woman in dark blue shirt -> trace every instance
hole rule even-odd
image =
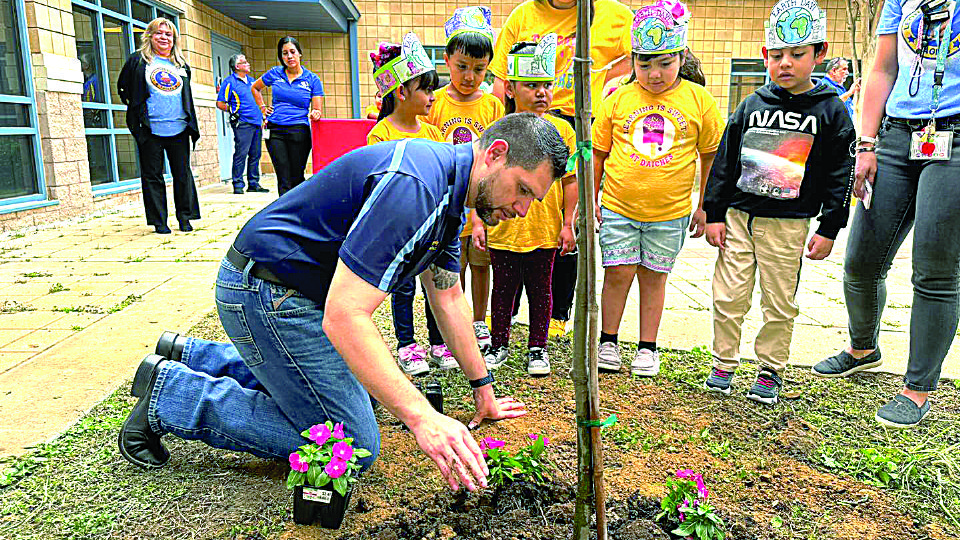
[[[283,194],[304,181],[304,171],[311,146],[310,120],[320,120],[322,113],[323,84],[316,75],[302,66],[302,48],[295,38],[288,36],[281,39],[278,44],[278,58],[282,65],[273,67],[253,83],[251,89],[254,99],[266,118],[266,128],[270,131],[266,144],[277,176],[279,195]],[[266,87],[272,87],[272,106],[265,106],[261,92]]]

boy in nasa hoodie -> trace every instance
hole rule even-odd
[[[760,371],[746,398],[771,405],[777,402],[789,355],[794,319],[799,313],[796,298],[802,257],[820,261],[829,255],[839,230],[847,225],[851,174],[854,161],[848,151],[857,135],[844,106],[830,87],[811,79],[812,70],[826,56],[826,11],[821,11],[815,0],[782,0],[774,7],[766,26],[766,46],[761,49],[771,81],[741,102],[727,125],[708,180],[704,202],[707,241],[720,250],[713,279],[713,369],[704,384],[707,389],[728,395],[739,362],[742,322],[750,306],[755,276],[759,272],[763,323],[754,343]],[[808,241],[810,218],[819,215],[819,225]]]

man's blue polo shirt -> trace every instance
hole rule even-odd
[[[824,83],[834,88],[838,95],[838,97],[847,92],[847,89],[842,85],[833,81],[829,76],[825,76],[820,80]],[[843,102],[851,119],[854,119],[854,107],[853,98],[851,97],[844,101]]]
[[[226,102],[230,111],[239,113],[240,121],[261,126],[263,117],[262,113],[255,103],[251,91],[251,87],[254,80],[249,74],[246,81],[237,77],[236,73],[232,73],[222,80],[216,101]]]
[[[338,259],[367,282],[385,292],[390,292],[395,285],[418,275],[432,264],[459,273],[460,242],[458,236],[465,222],[464,208],[473,162],[473,145],[452,145],[419,139],[406,139],[362,147],[337,159],[307,181],[288,192],[255,215],[243,228],[233,244],[237,250],[266,267],[285,283],[323,305]]]

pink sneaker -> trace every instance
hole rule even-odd
[[[431,347],[430,356],[438,365],[441,369],[447,370],[459,368],[459,364],[446,345],[443,345],[435,345]]]
[[[429,372],[430,368],[427,362],[427,351],[417,343],[414,343],[398,349],[398,354],[399,364],[403,372],[412,376],[420,375]]]

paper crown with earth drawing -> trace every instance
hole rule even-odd
[[[404,37],[400,45],[389,43],[381,43],[376,53],[369,53],[376,69],[374,76],[375,82],[382,95],[385,96],[407,81],[435,69],[432,61],[427,54],[415,33],[411,32]],[[399,55],[393,58],[387,59],[397,53],[399,48]]]
[[[825,42],[827,38],[827,16],[825,11],[821,10],[816,0],[781,0],[773,7],[769,19],[765,22],[766,46],[767,50],[801,46]]]
[[[554,32],[541,37],[532,53],[508,53],[507,58],[507,79],[517,81],[553,81],[555,77],[556,65],[556,56],[558,37]]]
[[[636,11],[632,26],[632,52],[639,54],[666,54],[681,51],[687,47],[687,30],[691,15],[685,4],[679,1],[659,0],[655,4],[642,7]]]

